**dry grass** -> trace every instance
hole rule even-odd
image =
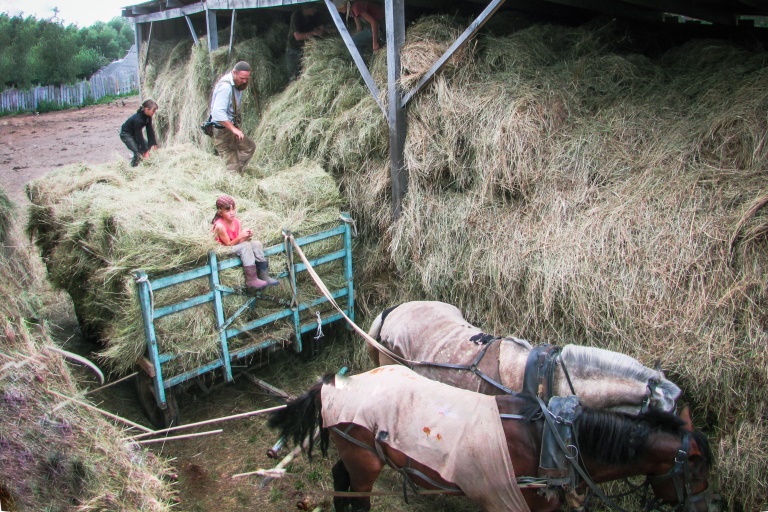
[[[76,396],[81,390],[62,357],[46,348],[54,345],[45,319],[40,317],[40,295],[30,247],[13,230],[2,230],[2,247],[0,257],[0,282],[4,299],[0,305],[0,417],[0,504],[4,510],[58,510],[89,511],[93,510],[166,511],[171,509],[172,489],[162,476],[169,471],[168,465],[144,449],[119,441],[126,434],[102,416],[73,404],[62,406],[63,400],[50,392],[54,391],[69,396]],[[4,191],[0,190],[0,223],[6,228],[14,217]]]

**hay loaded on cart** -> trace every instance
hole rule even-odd
[[[83,335],[100,344],[98,359],[115,377],[136,372],[140,400],[153,424],[160,427],[179,420],[172,393],[180,387],[194,385],[208,390],[215,376],[230,382],[245,366],[262,364],[270,351],[285,348],[306,354],[308,342],[327,324],[339,318],[307,274],[304,262],[295,259],[294,249],[299,246],[350,318],[354,307],[351,250],[351,218],[340,214],[341,202],[335,181],[316,163],[307,160],[287,169],[252,170],[252,175],[236,175],[222,168],[220,160],[191,146],[170,146],[136,169],[119,162],[95,166],[75,165],[60,169],[27,186],[31,204],[29,228],[44,259],[52,283],[70,294]],[[273,274],[281,283],[251,296],[245,293],[240,260],[214,241],[210,226],[218,195],[227,193],[238,199],[238,218],[254,231],[254,238],[263,241]]]

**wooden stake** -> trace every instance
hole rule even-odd
[[[54,395],[72,402],[85,408],[93,410],[101,414],[126,424],[150,434],[155,432],[148,428],[116,415],[110,413],[91,405],[72,398],[49,389],[47,389],[48,392]]]
[[[190,424],[177,426],[162,430],[152,431],[142,434],[138,434],[127,439],[135,440],[149,436],[159,434],[195,427],[224,421],[270,413],[285,408],[285,404],[271,408],[264,409],[228,416],[199,422]]]
[[[168,441],[172,441],[192,438],[210,435],[222,433],[223,432],[222,428],[217,430],[209,431],[184,435],[161,438],[144,440],[134,441],[139,444],[148,444]]]

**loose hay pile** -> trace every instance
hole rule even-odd
[[[193,147],[181,145],[160,151],[139,168],[130,168],[122,161],[95,167],[71,166],[30,184],[27,192],[33,204],[29,227],[42,251],[52,283],[70,293],[81,324],[90,336],[102,340],[107,346],[101,357],[117,372],[129,371],[146,347],[133,272],[143,268],[152,279],[204,265],[209,250],[217,250],[222,258],[227,251],[213,241],[210,225],[217,196],[225,192],[235,197],[242,226],[254,229],[254,237],[267,245],[281,239],[281,228],[303,235],[338,219],[340,203],[335,183],[317,164],[307,161],[259,179],[245,178],[224,169],[222,161]],[[210,305],[168,316],[155,322],[161,350],[180,355],[168,371],[169,376],[216,358],[219,339]],[[155,308],[208,292],[206,278],[160,292],[153,297]],[[242,269],[233,269],[222,274],[222,283],[233,287],[242,284]],[[342,272],[333,266],[322,274],[332,285]],[[273,272],[281,271],[285,262],[276,257],[270,261]],[[253,318],[263,311],[258,309],[239,319],[239,323]],[[315,288],[305,286],[303,299],[314,297]],[[285,285],[274,292],[287,298],[290,290]],[[226,314],[241,305],[228,300]]]
[[[307,48],[308,67],[299,81],[271,103],[260,126],[257,152],[265,160],[290,164],[311,153],[335,169],[368,244],[357,253],[358,305],[372,309],[421,298],[445,300],[462,308],[470,320],[500,334],[514,333],[535,342],[580,343],[622,351],[652,365],[657,358],[695,407],[695,424],[708,432],[717,447],[720,488],[733,511],[766,509],[765,482],[768,478],[768,409],[761,397],[768,395],[768,263],[766,170],[768,166],[768,53],[718,41],[693,41],[652,58],[631,44],[646,37],[609,23],[578,28],[538,25],[503,36],[483,35],[460,66],[440,75],[409,107],[406,158],[410,181],[401,221],[391,225],[385,131],[383,127],[368,143],[342,155],[331,150],[339,141],[363,133],[358,126],[373,126],[384,118],[370,99],[348,107],[349,131],[345,136],[336,129],[340,114],[332,107],[352,90],[365,91],[350,62],[339,58],[328,62],[332,40]],[[409,28],[403,52],[426,51],[424,34],[450,32],[451,23],[438,32],[432,18]],[[382,54],[372,66],[380,87]],[[446,44],[440,37],[430,52],[439,55]]]
[[[0,284],[4,297],[0,305],[2,316],[0,329],[0,507],[4,510],[73,510],[168,511],[173,497],[171,487],[161,477],[169,468],[145,449],[119,441],[126,434],[97,414],[72,403],[59,408],[65,401],[50,392],[75,397],[79,389],[63,359],[46,347],[55,347],[44,320],[39,317],[34,273],[30,267],[31,252],[13,229],[8,229],[12,224],[11,208],[4,191],[0,190]]]

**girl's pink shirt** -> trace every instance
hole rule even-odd
[[[241,225],[239,219],[233,219],[233,230],[229,229],[226,224],[222,218],[218,218],[214,223],[213,230],[215,233],[217,226],[221,226],[225,230],[231,241],[235,240],[240,234]],[[223,243],[217,235],[215,240],[224,246],[224,243]]]

